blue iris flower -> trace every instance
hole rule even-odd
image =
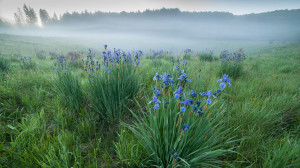
[[[189,124],[185,124],[185,126],[184,124],[182,129],[185,131],[186,131],[190,128]]]
[[[185,72],[184,73],[184,69],[183,71],[182,69],[180,77],[178,79],[184,82],[188,82],[186,81],[191,82],[191,80],[187,78],[187,76]]]
[[[191,96],[196,97],[197,96],[197,92],[196,94],[192,89],[191,92]]]
[[[192,105],[193,111],[196,112],[198,108],[196,107],[198,106]]]
[[[153,102],[157,104],[157,103],[161,103],[160,99],[159,101],[158,99],[155,95],[153,98],[153,100],[151,100],[148,104],[152,103]]]
[[[180,99],[180,95],[179,94],[175,94],[175,97],[176,99]]]
[[[107,73],[108,73],[112,72],[108,69],[110,68],[106,68]]]
[[[201,100],[199,100],[196,102],[197,106],[200,106],[201,102]]]
[[[197,112],[198,114],[203,115],[202,107],[200,107]]]
[[[153,78],[153,80],[161,80],[161,76],[157,73],[156,74]]]
[[[155,110],[159,109],[159,104],[155,104],[154,107]]]
[[[181,112],[185,112],[186,110],[186,108],[185,107],[181,107],[180,111],[181,109]]]
[[[211,99],[207,99],[207,104],[210,105],[211,103]]]
[[[161,91],[160,93],[160,89],[155,89],[154,87],[153,92],[155,95],[156,96],[160,95]]]
[[[179,103],[183,103],[185,107],[189,105],[191,105],[191,103],[190,99],[186,99],[185,101]]]
[[[163,83],[167,86],[169,86],[171,83],[171,85],[175,83],[174,82],[171,78],[171,75],[167,73],[164,73],[163,78],[162,76]]]
[[[222,78],[217,81],[218,82],[223,82],[218,86],[222,89],[224,89],[226,86],[226,82],[230,88],[231,86],[230,81],[231,81],[228,77],[228,75],[224,74]]]
[[[208,105],[211,104],[211,97],[212,95],[215,99],[217,97],[211,93],[213,92],[211,91],[206,92],[208,93],[204,92],[200,94],[206,96],[207,96],[208,100],[207,98],[207,103]]]
[[[182,86],[178,86],[180,87],[173,93],[176,94],[182,94],[183,92],[183,87]]]

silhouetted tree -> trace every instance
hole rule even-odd
[[[49,21],[50,23],[50,19],[51,20],[49,15],[47,11],[44,9],[40,9],[39,12],[40,17],[41,21],[41,22],[43,25],[48,23]]]
[[[24,4],[23,8],[26,18],[26,20],[28,24],[37,24],[37,17],[35,12],[34,9],[29,6],[28,5],[28,8],[26,4]]]
[[[17,24],[21,24],[21,20],[19,15],[16,13],[14,13],[14,17],[15,21]]]
[[[16,13],[14,13],[15,22],[18,24],[25,24],[26,23],[22,12],[20,8],[18,8],[18,12]]]
[[[58,19],[57,15],[56,14],[55,12],[53,15],[52,21],[57,21]]]

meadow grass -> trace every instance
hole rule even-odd
[[[185,85],[186,95],[192,90],[199,93],[218,89],[219,85],[217,81],[220,77],[219,69],[222,63],[218,59],[202,60],[193,56],[188,60],[187,65],[183,66],[184,57],[173,56],[174,63],[170,61],[169,56],[158,57],[154,63],[151,56],[142,56],[140,65],[135,67],[135,62],[128,67],[122,69],[116,65],[110,65],[110,73],[93,73],[93,82],[80,59],[85,57],[88,53],[88,49],[83,46],[75,47],[71,44],[57,45],[55,39],[45,39],[37,46],[33,42],[36,37],[22,41],[23,37],[2,35],[0,39],[5,48],[1,48],[0,65],[1,71],[4,75],[0,78],[0,167],[138,167],[150,166],[167,167],[220,167],[224,166],[241,167],[264,167],[268,168],[299,167],[300,160],[299,155],[300,105],[299,101],[300,75],[300,47],[299,43],[262,47],[245,54],[247,58],[243,63],[243,73],[237,78],[231,78],[231,87],[227,86],[221,94],[207,110],[203,112],[202,116],[176,115],[180,111],[177,100],[167,95],[157,97],[161,102],[158,110],[153,110],[155,103],[148,104],[153,98],[153,87],[158,88],[157,83],[153,79],[156,73],[160,74],[169,73],[174,81],[174,87],[169,89],[172,94],[180,84],[177,79],[183,74],[176,67],[178,58],[180,62],[180,70],[184,69],[187,76],[192,82]],[[51,56],[49,53],[54,51],[65,56],[67,68],[55,72],[56,67],[61,64],[57,61],[58,56]],[[67,56],[70,51],[80,53],[81,57],[74,62]],[[102,64],[102,55],[97,50],[95,58],[101,64],[102,72],[106,71]],[[34,51],[45,51],[40,59]],[[181,116],[183,120],[176,126],[177,122]],[[190,127],[182,132],[188,122]],[[27,58],[24,64],[20,56]],[[169,91],[161,89],[161,94]],[[214,113],[216,118],[210,120]],[[30,65],[26,62],[35,62]],[[207,99],[201,98],[204,103]],[[161,83],[159,87],[165,84]]]

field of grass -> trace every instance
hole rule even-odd
[[[119,46],[109,46],[106,51],[103,46],[91,50],[86,46],[54,38],[26,37],[0,35],[0,167],[54,167],[73,168],[90,167],[233,167],[269,168],[300,167],[300,81],[300,43],[263,45],[259,47],[249,43],[254,49],[250,51],[245,50],[246,60],[238,63],[240,67],[238,75],[233,70],[229,76],[231,85],[221,89],[217,81],[223,77],[222,65],[219,53],[214,52],[213,58],[208,61],[197,56],[192,56],[185,60],[183,56],[175,56],[164,54],[156,56],[135,51],[125,54],[120,51],[113,52],[113,48]],[[210,90],[215,93],[216,98],[200,94]],[[237,47],[239,43],[233,43],[228,49]],[[193,96],[191,89],[198,94]],[[110,55],[108,50],[115,54]],[[183,91],[178,90],[181,86]]]

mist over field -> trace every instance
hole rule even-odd
[[[36,36],[61,37],[74,39],[76,41],[93,46],[108,44],[119,48],[130,49],[160,49],[171,50],[178,53],[186,48],[191,48],[197,51],[208,49],[215,49],[216,43],[209,42],[232,41],[245,41],[283,42],[300,41],[300,10],[281,10],[255,14],[237,15],[227,12],[184,12],[177,9],[169,9],[163,8],[158,10],[148,10],[141,12],[128,12],[114,13],[96,12],[92,13],[86,12],[81,12],[65,13],[58,19],[54,19],[48,16],[48,20],[43,23],[42,27],[22,24],[1,26],[0,33],[9,34]]]

